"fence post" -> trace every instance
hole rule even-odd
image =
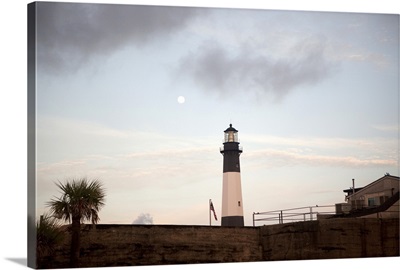
[[[255,227],[255,212],[253,212],[253,227]]]
[[[313,216],[311,215],[313,215],[312,211],[312,207],[310,207],[310,220],[313,220]]]

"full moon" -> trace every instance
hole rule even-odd
[[[178,103],[183,104],[185,101],[185,97],[181,96],[180,95],[177,99]]]

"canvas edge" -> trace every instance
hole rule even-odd
[[[27,194],[28,192],[27,204],[27,266],[33,268],[37,268],[36,259],[36,248],[37,244],[36,229],[36,149],[36,29],[36,11],[37,3],[27,3],[27,147]]]

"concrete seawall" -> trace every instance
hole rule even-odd
[[[357,219],[337,219],[303,222],[260,227],[263,252],[263,260],[267,261],[272,260],[291,260],[314,259],[352,258],[375,257],[399,256],[399,219]]]
[[[80,259],[80,267],[87,267],[178,264],[263,261],[284,260],[321,259],[373,257],[399,256],[399,219],[357,219],[334,219],[293,223],[256,227],[244,227],[240,228],[230,227],[191,226],[171,225],[97,225],[95,229],[89,225],[83,225],[82,232]],[[58,248],[55,256],[47,258],[45,268],[68,268],[69,254],[69,240]]]

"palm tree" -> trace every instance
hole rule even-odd
[[[72,267],[79,267],[80,232],[80,224],[87,220],[92,222],[92,224],[96,224],[99,220],[98,212],[103,205],[104,205],[105,193],[104,189],[101,183],[97,180],[88,181],[86,178],[74,179],[65,183],[58,182],[56,184],[62,193],[61,198],[53,199],[47,204],[51,209],[51,214],[57,218],[71,223],[71,242],[70,265]]]
[[[49,214],[45,214],[40,217],[40,221],[38,221],[36,225],[37,235],[37,250],[36,248],[37,256],[37,268],[44,268],[44,262],[46,257],[50,257],[54,255],[57,246],[63,242],[64,238],[64,232],[61,227],[59,222],[53,217],[48,215]]]

